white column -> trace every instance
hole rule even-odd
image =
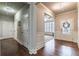
[[[28,22],[29,30],[28,28],[29,35],[28,33],[29,37],[28,41],[29,39],[28,48],[30,54],[36,54],[37,53],[36,44],[36,8],[35,3],[31,2],[33,3],[30,3],[29,16],[30,14]]]

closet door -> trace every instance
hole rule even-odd
[[[8,30],[7,28],[8,33],[8,37],[14,37],[14,33],[13,32],[14,28],[13,24],[14,26],[13,21],[8,21],[7,24]]]
[[[8,24],[6,20],[3,20],[2,23],[3,26],[2,31],[2,36],[3,38],[7,38],[9,33],[8,32],[9,25]]]
[[[13,37],[13,22],[9,20],[6,21],[5,19],[2,23],[3,28],[2,29],[3,34],[2,35],[3,38],[9,38]]]

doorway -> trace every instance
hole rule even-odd
[[[55,34],[55,24],[54,17],[49,15],[45,13],[44,16],[44,35],[45,41],[44,39],[45,43],[55,38],[54,36]]]

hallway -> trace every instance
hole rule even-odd
[[[37,51],[39,52],[34,56],[79,56],[79,50],[76,43],[64,41],[58,40],[54,39],[56,40],[51,40],[46,43],[44,48],[43,48]],[[1,44],[1,52],[2,56],[33,56],[35,55],[30,55],[28,49],[21,45],[16,41],[13,39],[3,39],[5,40],[0,40]],[[5,43],[5,44],[4,45],[4,43]]]

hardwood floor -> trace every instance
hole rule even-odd
[[[77,48],[77,44],[72,42],[68,42],[59,40],[50,40],[50,41],[46,43],[45,47],[37,51],[39,52],[35,55],[30,55],[28,51],[28,49],[21,45],[16,41],[13,39],[3,39],[5,40],[0,40],[0,42],[1,46],[0,44],[1,50],[0,48],[1,52],[1,56],[79,56],[79,49]]]

